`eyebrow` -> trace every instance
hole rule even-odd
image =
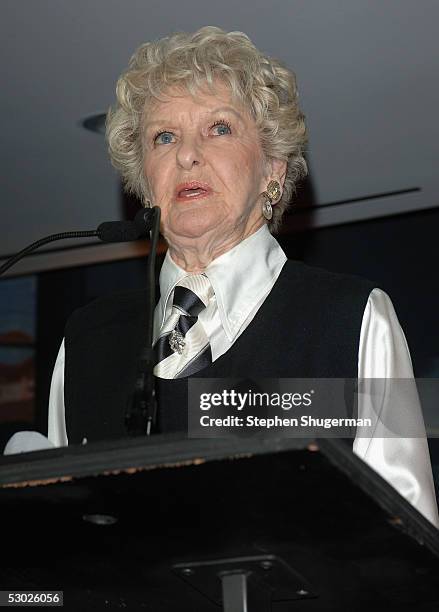
[[[242,116],[237,110],[232,107],[228,106],[223,106],[214,109],[208,112],[209,115],[217,114],[222,112],[226,112],[234,114],[239,120],[243,120]],[[145,124],[145,130],[155,125],[166,125],[170,124],[170,120],[162,119],[164,120],[148,121]]]
[[[242,115],[235,109],[232,107],[228,106],[224,106],[215,109],[210,112],[210,114],[214,114],[222,112],[229,112],[238,117],[236,118],[242,119]]]

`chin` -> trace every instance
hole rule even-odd
[[[180,236],[188,238],[199,238],[203,236],[207,233],[221,226],[221,219],[219,219],[217,215],[211,213],[217,211],[204,211],[197,209],[199,210],[192,210],[182,214],[178,215],[178,217],[170,226],[171,232],[176,236]]]

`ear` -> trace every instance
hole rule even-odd
[[[283,188],[286,176],[287,166],[287,162],[283,160],[276,158],[270,158],[269,162],[269,169],[271,176],[271,180],[279,180]]]

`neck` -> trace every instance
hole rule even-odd
[[[193,238],[173,240],[171,236],[165,236],[168,243],[170,256],[175,263],[187,272],[193,274],[201,273],[208,267],[211,262],[232,249],[238,244],[260,229],[264,225],[264,220],[258,220],[257,222],[240,235],[226,236],[220,241],[217,236],[204,235],[196,239]]]

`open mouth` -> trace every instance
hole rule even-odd
[[[185,183],[187,184],[178,185],[176,189],[176,196],[177,200],[184,201],[192,200],[209,196],[212,192],[211,186],[197,182]]]

